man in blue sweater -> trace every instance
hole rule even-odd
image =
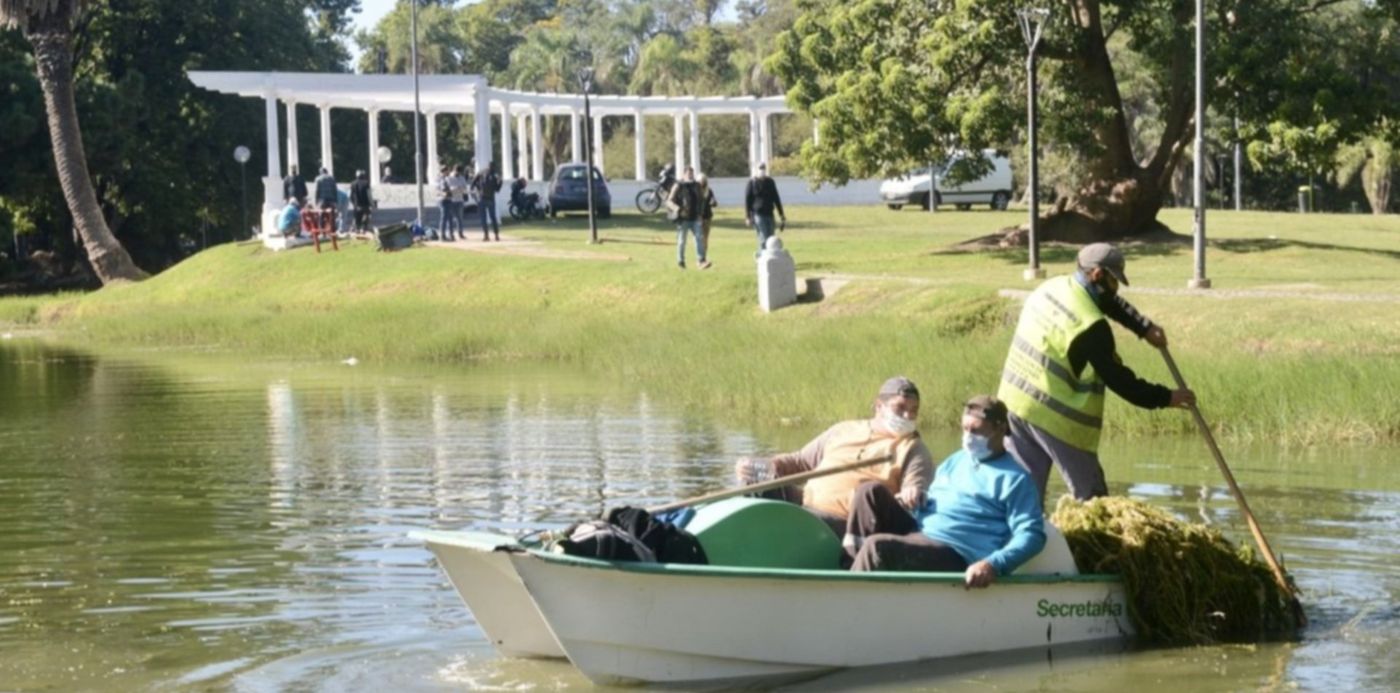
[[[852,508],[852,521],[865,526],[864,537],[851,569],[859,571],[881,570],[963,572],[967,587],[985,587],[1001,576],[1007,575],[1036,555],[1045,545],[1043,509],[1038,488],[1029,474],[1006,450],[1003,444],[1009,428],[1006,405],[991,396],[981,395],[966,402],[962,418],[963,446],[939,465],[925,503],[911,515],[902,508],[886,488],[867,484],[856,491]]]

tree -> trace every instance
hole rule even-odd
[[[1372,213],[1377,215],[1386,213],[1389,207],[1392,179],[1395,168],[1400,165],[1400,148],[1395,147],[1385,136],[1373,135],[1353,144],[1343,146],[1338,152],[1337,167],[1335,173],[1339,187],[1346,187],[1359,172],[1363,190],[1371,207]]]
[[[821,119],[821,144],[803,146],[803,171],[819,181],[887,174],[930,160],[945,160],[952,151],[1011,146],[1023,130],[1025,46],[1014,16],[1017,4],[996,0],[901,2],[891,0],[799,0],[800,18],[780,38],[767,66],[787,84],[790,104]],[[1193,4],[1176,0],[1069,0],[1056,3],[1041,52],[1041,127],[1047,147],[1067,142],[1079,176],[1072,193],[1053,206],[1042,227],[1043,238],[1081,243],[1160,229],[1156,218],[1192,134],[1194,61]],[[1284,128],[1331,122],[1340,141],[1363,125],[1376,102],[1371,91],[1338,65],[1332,34],[1316,30],[1316,19],[1338,3],[1303,0],[1264,0],[1252,3],[1216,3],[1208,19],[1208,103],[1231,99],[1245,121]],[[1118,70],[1129,53],[1134,57],[1150,107],[1134,112],[1120,89]],[[1155,136],[1135,144],[1134,132]]]
[[[79,0],[0,0],[0,24],[20,30],[32,46],[42,89],[56,168],[61,188],[90,263],[99,280],[106,284],[116,280],[138,280],[148,276],[135,263],[107,226],[99,206],[87,165],[74,97],[73,70],[73,23],[79,12]]]

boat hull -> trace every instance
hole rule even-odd
[[[875,573],[739,569],[722,567],[616,563],[530,552],[509,554],[509,559],[562,650],[583,673],[596,683],[716,684],[781,676],[815,675],[834,668],[870,666],[1074,643],[1125,638],[1131,634],[1122,583],[1107,576],[1011,576],[984,590],[965,590],[961,574]]]

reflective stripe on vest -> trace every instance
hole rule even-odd
[[[919,438],[917,434],[894,440],[887,434],[875,432],[870,420],[855,420],[841,423],[827,438],[817,470],[878,458],[889,459],[886,463],[812,479],[807,482],[803,490],[803,505],[842,518],[849,517],[852,493],[866,481],[877,481],[894,493],[899,492],[903,476],[903,463]]]
[[[1047,280],[1027,299],[1005,363],[998,395],[1012,413],[1074,447],[1091,452],[1096,452],[1101,431],[1104,399],[1104,384],[1091,365],[1087,364],[1080,376],[1075,376],[1068,357],[1069,346],[1077,336],[1104,318],[1104,314],[1086,290],[1070,275]]]

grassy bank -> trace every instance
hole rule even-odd
[[[1021,220],[1019,213],[891,211],[869,208],[795,208],[785,238],[803,275],[855,277],[825,301],[763,315],[755,308],[751,234],[735,214],[721,215],[712,238],[714,270],[676,270],[673,234],[660,219],[621,215],[602,225],[603,246],[585,246],[586,222],[577,218],[507,230],[559,253],[603,252],[605,259],[487,254],[433,248],[379,255],[362,242],[338,253],[270,253],[251,245],[215,247],[141,284],[111,287],[90,295],[0,300],[0,329],[44,329],[66,342],[96,346],[200,347],[326,360],[477,362],[557,362],[636,383],[662,397],[737,420],[785,420],[807,429],[856,412],[884,376],[903,372],[925,390],[925,425],[951,426],[956,405],[969,393],[994,390],[1018,305],[997,290],[1030,288],[1019,278],[1025,252],[953,253],[949,246]],[[1192,266],[1190,245],[1166,244],[1129,247],[1130,300],[1166,327],[1182,369],[1201,396],[1204,412],[1227,436],[1303,443],[1400,438],[1400,273],[1400,220],[1355,216],[1212,213],[1209,275],[1217,287],[1209,296],[1153,291],[1183,288]],[[1144,412],[1111,397],[1110,429],[1114,435],[1189,431],[1190,420],[1183,412]],[[1170,378],[1158,355],[1119,331],[1122,357],[1142,375],[1161,383]],[[1052,274],[1071,268],[1074,249],[1049,248],[1041,256]],[[1168,211],[1163,219],[1175,228],[1190,228],[1188,213]]]

